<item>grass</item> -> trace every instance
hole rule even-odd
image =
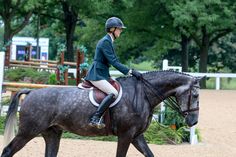
[[[221,78],[220,83],[220,89],[227,90],[235,90],[236,88],[236,78]],[[216,83],[216,78],[209,78],[207,81],[207,89],[216,89],[216,85],[215,81]]]
[[[153,61],[146,61],[142,62],[138,64],[130,63],[130,67],[141,71],[151,71],[156,70],[153,66]]]

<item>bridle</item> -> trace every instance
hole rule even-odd
[[[192,87],[200,88],[199,86],[191,85],[190,89],[189,90],[189,96],[188,105],[186,110],[182,111],[180,106],[178,104],[174,98],[170,97],[166,99],[164,97],[162,93],[147,80],[142,77],[141,76],[140,81],[149,88],[153,95],[154,95],[159,99],[164,102],[164,104],[168,106],[179,113],[181,115],[184,117],[186,117],[189,113],[197,111],[199,111],[199,106],[198,106],[195,108],[191,108],[192,92]],[[146,95],[147,98],[147,96],[146,92],[144,89],[144,91]],[[150,102],[148,99],[149,103],[150,105]]]
[[[192,94],[192,87],[199,88],[201,88],[199,86],[191,85],[189,90],[189,94],[188,101],[187,109],[183,111],[181,111],[184,115],[185,116],[186,116],[191,112],[199,111],[199,106],[195,107],[196,108],[191,108],[191,104],[192,98],[193,97]]]
[[[199,86],[191,85],[190,89],[189,90],[189,96],[188,105],[186,110],[182,111],[182,113],[186,116],[191,112],[199,111],[199,106],[195,107],[196,108],[191,108],[191,107],[192,93],[191,95],[192,91],[192,87],[199,88],[201,88]]]

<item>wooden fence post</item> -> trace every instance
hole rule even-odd
[[[68,70],[67,68],[64,72],[64,85],[68,85]]]
[[[76,85],[78,85],[81,81],[81,77],[87,74],[83,74],[87,72],[85,71],[84,73],[84,69],[81,73],[80,64],[83,63],[84,63],[84,53],[79,50],[81,49],[78,49],[77,52],[76,68]]]
[[[68,70],[67,68],[64,72],[63,70],[63,74],[64,82],[61,82],[60,75],[61,75],[60,72],[61,74],[59,66],[62,66],[63,68],[64,64],[64,52],[61,52],[60,55],[57,67],[57,73],[56,71],[57,77],[57,81],[59,81],[61,85],[64,84],[64,85],[68,85]]]
[[[78,48],[76,55],[77,55],[76,60],[76,87],[81,81],[80,68],[80,51]]]

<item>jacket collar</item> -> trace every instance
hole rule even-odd
[[[113,44],[114,40],[110,34],[107,34],[106,36]]]

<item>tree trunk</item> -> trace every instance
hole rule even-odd
[[[188,50],[189,45],[189,41],[188,37],[182,34],[181,37],[181,45],[182,53],[181,57],[182,71],[184,72],[188,72],[189,60],[189,48]]]
[[[11,32],[11,28],[10,21],[4,21],[4,44],[6,44],[10,41],[11,41],[13,36]]]
[[[207,64],[208,56],[209,44],[210,40],[209,42],[209,36],[206,31],[206,29],[204,26],[202,29],[202,43],[200,49],[200,56],[199,71],[201,73],[207,73]],[[206,88],[206,79],[205,79],[201,81],[201,86],[202,88]]]
[[[4,21],[4,40],[3,42],[5,46],[9,46],[10,47],[6,47],[5,58],[5,66],[9,66],[10,62],[11,49],[9,44],[11,43],[8,43],[12,40],[13,36],[11,32],[11,26],[9,21]]]
[[[73,41],[74,43],[73,38],[75,29],[75,25],[73,26],[72,24],[68,24],[66,27],[65,25],[66,29],[66,46],[67,52],[65,56],[66,60],[69,61],[74,61],[74,54]]]
[[[78,14],[73,7],[72,5],[71,7],[69,3],[65,1],[61,1],[62,7],[63,7],[64,15],[64,26],[66,30],[66,44],[67,52],[65,53],[65,57],[67,61],[74,61],[74,56],[73,41],[74,43],[73,39],[76,26],[78,15]]]

